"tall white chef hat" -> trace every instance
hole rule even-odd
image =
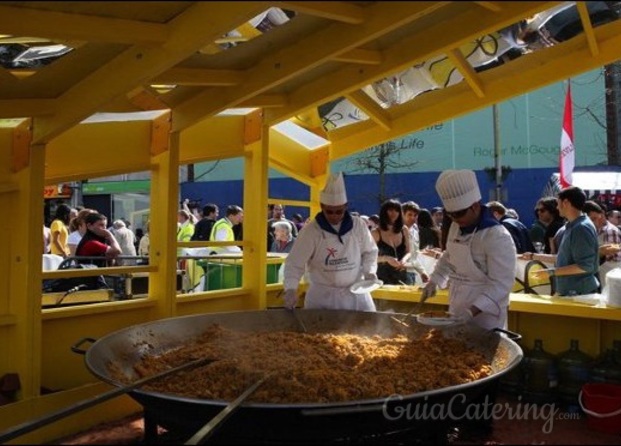
[[[441,173],[436,182],[436,190],[440,197],[447,212],[452,212],[468,208],[468,207],[481,200],[481,195],[478,183],[474,171],[465,169],[463,170],[447,170]]]
[[[339,206],[347,203],[347,199],[342,171],[336,174],[331,174],[326,183],[325,187],[320,194],[320,203],[330,206]]]

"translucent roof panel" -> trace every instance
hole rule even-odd
[[[284,121],[272,127],[276,130],[302,145],[311,150],[324,146],[329,143],[329,141],[305,129],[290,121]]]
[[[156,110],[154,111],[135,112],[127,113],[97,113],[82,121],[82,123],[114,122],[142,121],[153,120],[169,111],[167,110]]]
[[[362,88],[363,92],[384,109],[394,107],[406,103],[427,92],[450,87],[464,81],[464,74],[454,59],[459,56],[476,74],[465,73],[471,78],[471,82],[476,83],[477,73],[499,66],[523,55],[551,47],[583,33],[582,17],[575,2],[562,2],[553,7],[498,30],[460,44],[459,49],[460,55],[451,57],[444,53],[437,54],[406,69],[376,81]],[[324,130],[328,131],[364,120],[368,118],[357,106],[342,97],[337,100],[318,107]],[[618,19],[618,13],[606,2],[585,2],[590,22],[594,28]]]
[[[218,115],[246,115],[250,113],[255,110],[257,109],[255,108],[231,108],[233,109],[228,109],[221,111],[223,112],[218,113]]]

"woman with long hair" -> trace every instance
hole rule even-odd
[[[371,231],[371,235],[377,244],[379,250],[377,264],[378,262],[377,274],[378,278],[387,284],[405,284],[407,281],[407,263],[411,254],[410,249],[409,232],[403,221],[401,204],[398,200],[390,199],[383,203],[380,209],[379,220],[379,226]]]
[[[69,233],[68,228],[70,221],[71,208],[66,204],[59,204],[56,210],[55,218],[51,224],[50,229],[51,234],[50,253],[66,257],[70,255],[70,252],[67,243]]]
[[[419,213],[418,220],[420,246],[421,250],[424,249],[442,248],[441,241],[442,236],[440,228],[435,223],[429,210],[425,209],[421,209]]]

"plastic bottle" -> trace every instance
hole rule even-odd
[[[578,400],[578,395],[584,383],[588,381],[590,377],[590,369],[594,359],[589,355],[579,350],[579,341],[575,339],[570,339],[570,349],[558,355],[558,364],[559,378],[557,391],[560,402],[577,408]]]
[[[615,353],[615,358],[617,362],[621,364],[621,339],[614,339],[612,345],[613,345],[613,349]]]
[[[593,366],[590,371],[591,377],[591,381],[599,383],[604,383],[621,384],[621,364],[615,359],[616,353],[614,349],[606,349],[605,353],[602,356]]]
[[[556,401],[555,390],[558,384],[558,370],[555,356],[547,352],[543,348],[543,341],[537,338],[534,343],[534,348],[531,350],[526,358],[525,371],[525,387],[523,396],[526,401],[537,403],[550,403]]]

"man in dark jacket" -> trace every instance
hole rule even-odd
[[[201,220],[197,222],[195,226],[194,233],[191,239],[193,241],[204,241],[209,240],[212,228],[214,224],[218,218],[219,212],[219,207],[211,202],[203,207],[203,216]]]
[[[510,233],[515,245],[517,253],[520,254],[526,252],[534,252],[536,251],[531,240],[528,228],[520,221],[506,215],[507,211],[506,207],[501,203],[497,201],[491,201],[487,203],[487,205],[493,215]]]

